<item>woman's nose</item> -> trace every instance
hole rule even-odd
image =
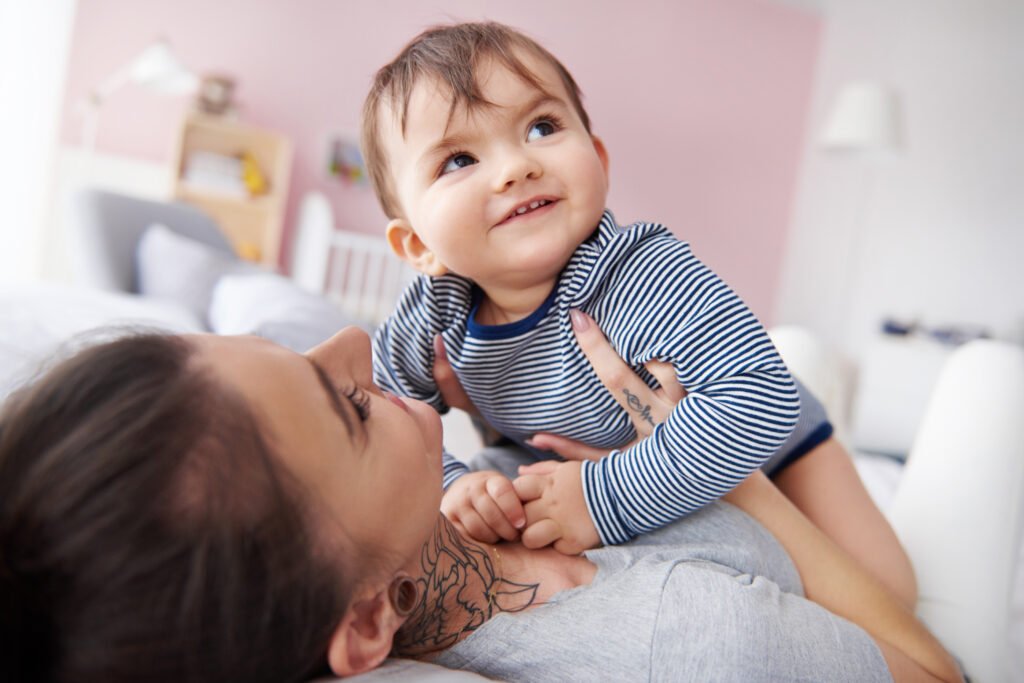
[[[370,336],[359,327],[349,326],[341,330],[328,339],[307,352],[333,379],[349,377],[361,386],[368,387],[372,386],[372,353]]]
[[[528,179],[539,179],[543,174],[543,168],[539,161],[525,149],[517,148],[509,148],[504,151],[501,158],[501,164],[495,184],[495,191],[502,192]]]

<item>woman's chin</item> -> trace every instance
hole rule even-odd
[[[410,410],[419,426],[422,434],[428,457],[432,465],[436,465],[436,469],[440,472],[442,468],[443,438],[443,428],[440,415],[430,406],[424,402],[406,400],[410,406]]]

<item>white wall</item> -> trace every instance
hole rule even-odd
[[[813,128],[808,132],[776,320],[806,325],[855,358],[887,315],[917,318],[929,324],[972,323],[990,326],[998,335],[1024,340],[1024,162],[1024,3],[1019,0],[866,0],[828,3],[811,120]],[[906,124],[906,149],[899,157],[873,164],[825,156],[814,144],[831,101],[843,83],[857,79],[881,80],[901,92]]]
[[[56,152],[58,117],[65,79],[76,0],[47,0],[43,2],[26,2],[22,0],[0,0],[0,148],[0,284],[31,280],[40,277],[43,252],[44,226],[50,213],[47,201],[51,179],[50,171]]]

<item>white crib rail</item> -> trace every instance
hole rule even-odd
[[[309,290],[324,294],[336,303],[349,315],[370,325],[377,325],[391,313],[402,290],[416,275],[415,271],[393,255],[383,237],[334,229],[333,211],[327,198],[319,192],[310,192],[303,198],[292,260],[292,277],[298,283]]]
[[[350,315],[376,325],[388,316],[393,309],[402,290],[416,276],[416,272],[394,255],[383,238],[357,233],[337,231],[332,234],[330,253],[328,259],[325,293]]]

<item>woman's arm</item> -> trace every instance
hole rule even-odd
[[[880,649],[896,681],[962,681],[959,668],[942,646],[915,616],[812,523],[758,470],[724,498],[751,515],[776,536],[793,560],[801,576],[807,597],[834,613],[858,625],[871,635]],[[673,374],[655,373],[665,394],[655,393],[646,386],[618,356],[596,325],[575,329],[581,347],[608,390],[618,398],[624,386],[644,405],[653,405],[655,414],[663,417],[679,394],[679,388],[672,386]],[[567,451],[572,451],[573,443],[560,444]],[[631,410],[635,425],[641,422]]]
[[[962,681],[959,667],[942,646],[914,615],[815,526],[760,472],[755,472],[724,499],[740,508],[756,519],[776,537],[794,561],[803,582],[806,596],[834,613],[860,626],[873,637],[884,655],[895,680]]]

